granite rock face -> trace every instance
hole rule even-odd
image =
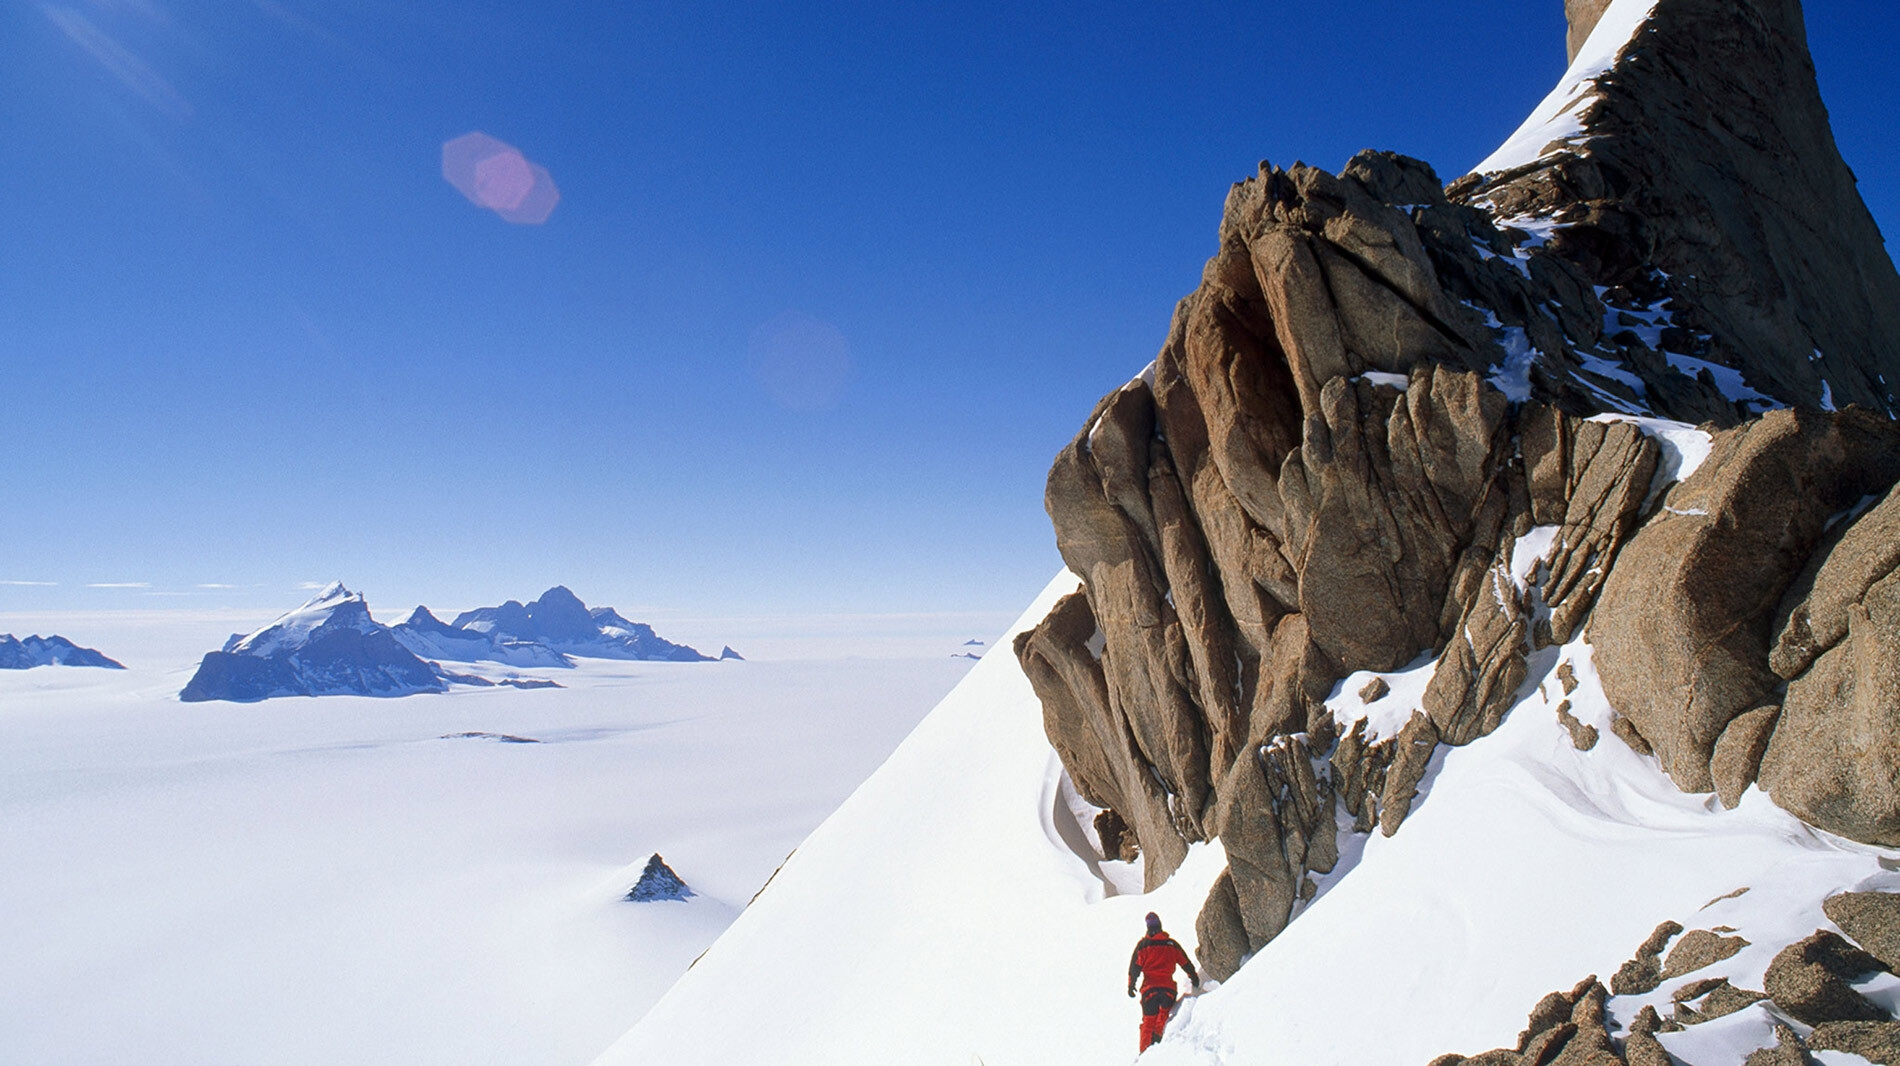
[[[1203,961],[1217,979],[1286,925],[1338,850],[1330,826],[1396,832],[1426,787],[1437,747],[1467,744],[1493,731],[1516,700],[1532,652],[1589,635],[1621,740],[1658,758],[1679,786],[1735,801],[1756,779],[1779,803],[1826,829],[1865,841],[1900,842],[1899,752],[1876,741],[1900,695],[1900,592],[1889,593],[1899,515],[1875,506],[1900,478],[1900,444],[1884,379],[1900,380],[1900,280],[1831,140],[1794,0],[1664,0],[1576,102],[1582,134],[1445,185],[1424,162],[1364,151],[1338,173],[1267,165],[1232,189],[1200,285],[1180,303],[1155,364],[1098,404],[1052,466],[1045,499],[1063,559],[1083,585],[1015,646],[1043,706],[1045,730],[1083,798],[1113,814],[1118,855],[1142,854],[1149,888],[1167,880],[1195,841],[1220,837],[1231,863],[1202,913]],[[1344,677],[1436,659],[1438,666],[1408,725],[1390,736],[1335,718],[1324,702]],[[1637,416],[1700,424],[1715,440],[1691,474],[1681,445]],[[1602,0],[1567,0],[1574,51],[1607,9]]]

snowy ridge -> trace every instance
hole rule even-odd
[[[1574,141],[1585,133],[1580,114],[1589,104],[1596,79],[1609,70],[1621,52],[1652,14],[1659,0],[1613,0],[1560,81],[1501,146],[1472,169],[1477,173],[1496,173],[1534,162],[1554,143]]]
[[[1676,789],[1656,764],[1616,739],[1586,643],[1535,652],[1516,704],[1497,733],[1435,754],[1413,813],[1396,836],[1343,834],[1341,864],[1289,926],[1225,984],[1186,1002],[1167,1037],[1141,1061],[1169,1066],[1227,1066],[1263,1062],[1416,1064],[1508,1044],[1540,997],[1593,973],[1608,977],[1663,920],[1700,928],[1726,923],[1761,948],[1708,971],[1757,989],[1766,959],[1790,940],[1827,924],[1818,907],[1825,894],[1856,887],[1900,888],[1900,854],[1841,841],[1811,829],[1751,787],[1737,811]],[[1089,835],[1040,726],[1040,708],[1013,656],[988,656],[784,866],[757,900],[649,1014],[594,1066],[725,1064],[750,1061],[827,1066],[886,1063],[1087,1066],[1130,1058],[1139,1015],[1118,988],[1143,913],[1152,908],[1191,951],[1194,914],[1226,860],[1218,843],[1199,845],[1169,883],[1146,895],[1074,842]],[[1684,1062],[1713,1065],[1773,1042],[1770,1008],[1763,1004],[1660,1039]],[[1578,750],[1556,711],[1566,699],[1570,714],[1602,735],[1591,750]],[[1030,608],[1016,629],[1031,627],[1076,580],[1064,573]],[[1437,664],[1420,663],[1390,679],[1395,710]],[[1612,998],[1611,1016],[1624,1022],[1680,980],[1647,997]],[[1900,1003],[1900,980],[1878,979],[1862,988],[1881,1002]],[[1335,714],[1350,718],[1356,698],[1335,696]],[[1567,663],[1576,688],[1566,695],[1557,669]],[[1711,901],[1745,886],[1752,891],[1702,910]]]
[[[372,620],[363,594],[350,592],[340,581],[334,581],[310,600],[281,616],[271,624],[242,637],[234,636],[221,650],[230,653],[266,657],[304,646],[318,629],[349,628],[365,634],[381,628]]]

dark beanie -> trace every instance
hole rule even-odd
[[[1156,913],[1151,912],[1146,915],[1145,920],[1147,930],[1151,934],[1159,933],[1162,928],[1162,921]]]

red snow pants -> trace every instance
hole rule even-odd
[[[1141,994],[1143,1017],[1140,1028],[1139,1050],[1144,1051],[1161,1038],[1177,1001],[1177,993],[1173,984],[1146,987]]]

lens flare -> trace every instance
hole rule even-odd
[[[557,187],[546,169],[526,158],[516,147],[477,130],[448,141],[442,145],[442,176],[474,205],[493,211],[509,223],[536,225],[546,222],[561,198]]]

